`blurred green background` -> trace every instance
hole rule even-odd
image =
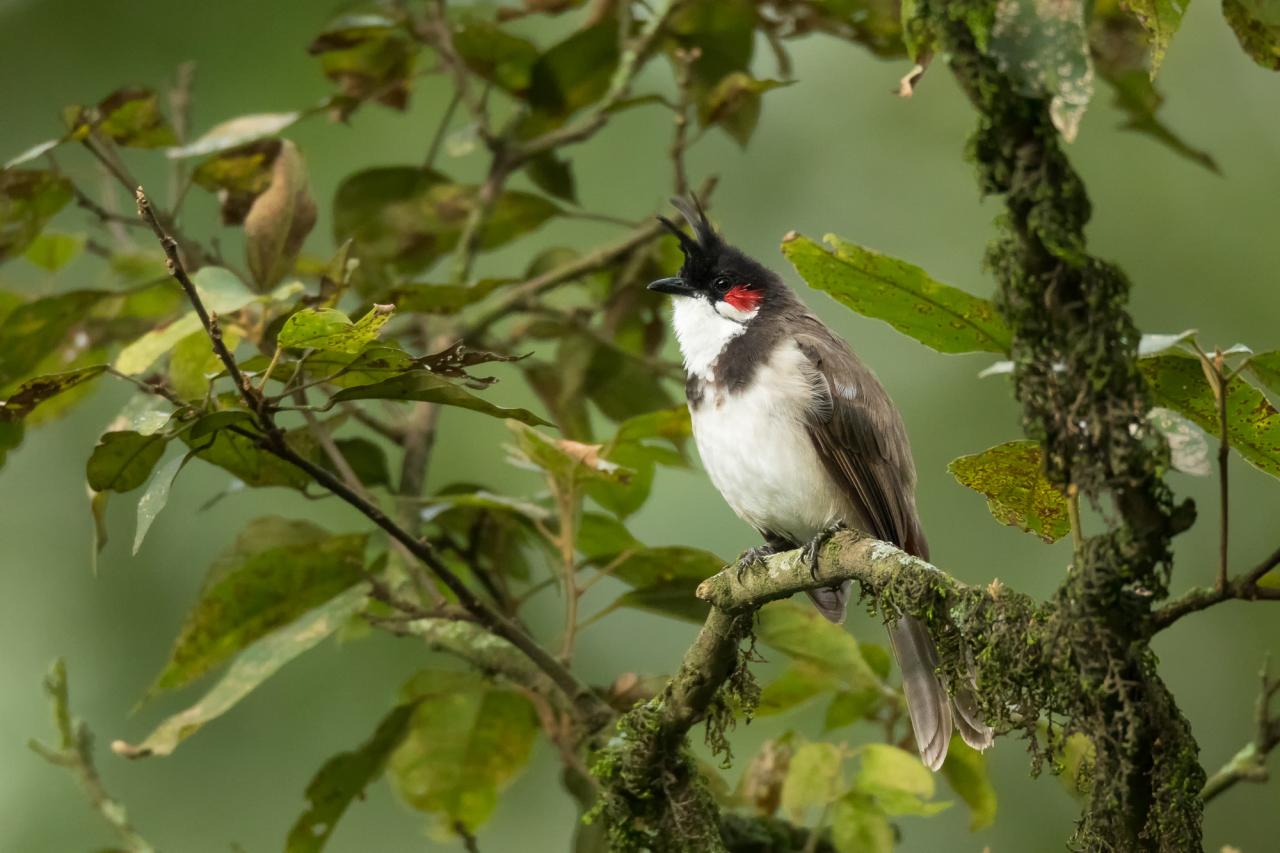
[[[279,491],[240,495],[199,510],[225,483],[225,474],[190,468],[137,559],[127,553],[133,522],[130,500],[116,500],[99,578],[90,576],[90,528],[82,468],[96,437],[127,397],[126,389],[104,385],[67,419],[32,431],[0,476],[0,851],[94,850],[111,840],[68,776],[27,751],[24,740],[51,732],[39,679],[54,656],[68,658],[74,708],[99,735],[98,758],[105,780],[149,839],[168,851],[279,850],[310,776],[328,756],[365,739],[405,677],[432,660],[418,645],[378,636],[321,647],[296,662],[169,757],[129,764],[106,749],[114,738],[136,739],[192,693],[130,712],[161,663],[210,559],[250,517],[269,512],[306,516],[339,529],[357,529],[361,520],[333,501],[309,502]],[[1193,4],[1162,69],[1166,122],[1218,159],[1219,177],[1118,126],[1123,120],[1100,91],[1071,150],[1096,203],[1090,234],[1094,251],[1121,264],[1134,281],[1133,310],[1143,331],[1170,332],[1194,326],[1208,343],[1280,347],[1280,208],[1280,79],[1247,60],[1212,2]],[[920,264],[938,277],[977,293],[991,291],[979,264],[998,206],[980,202],[961,151],[975,117],[943,68],[934,68],[910,102],[889,95],[905,68],[834,40],[795,42],[797,85],[768,95],[760,128],[746,152],[716,131],[691,155],[692,176],[720,175],[713,212],[731,240],[798,281],[776,249],[784,232],[835,233]],[[303,48],[334,11],[333,3],[0,0],[0,159],[58,133],[61,106],[95,101],[123,83],[162,85],[182,60],[196,60],[195,131],[237,114],[297,108],[317,101],[329,88]],[[950,459],[1019,435],[1018,414],[1005,379],[977,379],[983,358],[939,356],[877,322],[859,318],[817,293],[805,295],[877,371],[905,413],[920,471],[920,504],[936,561],[966,581],[1000,580],[1038,596],[1051,591],[1070,554],[991,521],[981,498],[957,485],[944,469]],[[1257,673],[1266,650],[1280,647],[1280,613],[1263,605],[1231,604],[1189,618],[1157,641],[1164,673],[1194,727],[1206,766],[1215,769],[1249,739]],[[1055,778],[1029,779],[1023,745],[1003,739],[989,755],[1000,802],[995,826],[971,835],[961,805],[933,819],[902,818],[903,851],[1059,851],[1078,809]],[[322,219],[307,248],[319,256],[331,251],[325,211],[340,178],[369,165],[420,162],[448,92],[439,79],[425,78],[405,115],[367,106],[346,127],[314,119],[288,131],[306,155]],[[572,151],[586,208],[637,218],[657,208],[670,187],[667,114],[653,109],[624,112],[593,142]],[[755,542],[698,471],[660,471],[650,503],[634,518],[633,531],[649,544],[689,544],[730,555]],[[563,851],[575,816],[549,750],[541,746],[479,837],[482,851]],[[675,665],[694,627],[627,611],[587,630],[579,661],[587,677],[606,683],[622,671],[661,672]],[[445,412],[429,486],[466,478],[502,490],[533,491],[537,483],[503,463],[501,424],[454,410]],[[331,851],[454,850],[380,784],[343,819]],[[1205,823],[1207,849],[1273,850],[1280,831],[1277,786],[1240,785],[1211,806]],[[1242,568],[1277,545],[1279,484],[1234,460],[1232,561]],[[1175,489],[1198,500],[1202,524],[1178,541],[1176,588],[1212,577],[1217,529],[1215,482],[1175,475]],[[613,233],[606,224],[557,223],[485,263],[506,272],[546,245],[589,246]],[[18,261],[0,269],[0,282],[35,292],[100,283],[103,271],[82,259],[51,278]],[[763,719],[735,733],[739,765],[780,725]],[[212,205],[192,205],[187,227],[199,237],[213,233]],[[483,164],[477,153],[441,162],[456,177],[473,178]],[[819,737],[820,709],[787,718],[800,732]],[[670,85],[665,63],[656,63],[638,87],[641,92]],[[849,626],[860,638],[883,643],[881,627],[858,615]],[[87,214],[70,208],[55,226],[69,231],[89,226]],[[549,598],[534,624],[553,634],[558,614]],[[489,392],[500,402],[527,402],[516,383]],[[81,151],[60,154],[64,167],[91,176]],[[158,184],[164,173],[137,160],[141,176]],[[587,606],[612,600],[603,583]],[[758,51],[761,74],[773,72],[767,51]],[[838,733],[855,739],[876,734],[856,728]]]

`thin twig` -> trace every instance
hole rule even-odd
[[[76,775],[92,806],[112,828],[128,853],[154,853],[154,847],[143,838],[131,824],[123,805],[109,795],[96,769],[92,754],[92,736],[85,723],[71,717],[65,662],[60,658],[54,664],[44,683],[45,691],[52,704],[55,724],[59,733],[59,745],[56,749],[32,738],[27,744],[33,751],[52,764],[66,768]]]
[[[675,195],[683,197],[689,191],[685,159],[685,153],[688,147],[688,130],[691,120],[691,108],[693,103],[692,82],[692,66],[699,57],[701,52],[697,47],[688,49],[676,49],[675,56],[677,65],[676,80],[678,96],[677,107],[674,118],[675,130],[670,152],[673,167]]]
[[[620,240],[575,259],[517,285],[507,288],[486,312],[474,320],[458,334],[464,341],[473,341],[481,336],[495,323],[522,307],[536,304],[537,299],[549,290],[606,267],[666,233],[663,225],[655,219],[644,224]],[[715,179],[707,179],[699,190],[699,198],[705,202],[715,187]]]
[[[448,103],[432,138],[424,164],[425,169],[432,169],[441,149],[454,115],[461,99],[461,94],[456,88],[453,95]]]
[[[1216,352],[1211,366],[1217,379],[1213,386],[1219,418],[1219,436],[1220,442],[1218,452],[1220,511],[1219,562],[1216,588],[1220,591],[1225,591],[1228,582],[1229,542],[1229,492],[1228,467],[1230,452],[1227,409],[1229,381],[1223,370],[1223,354],[1219,348]]]
[[[1228,582],[1224,588],[1194,587],[1152,613],[1151,624],[1153,633],[1167,628],[1182,617],[1228,600],[1254,601],[1259,600],[1280,600],[1280,588],[1258,586],[1262,577],[1280,565],[1280,548],[1277,549],[1248,572]]]
[[[461,605],[494,633],[510,642],[547,674],[576,706],[587,730],[595,730],[612,718],[612,712],[599,697],[515,623],[480,599],[465,583],[444,564],[429,543],[415,537],[393,521],[378,507],[331,472],[300,454],[285,441],[283,431],[275,424],[272,411],[246,382],[233,356],[222,341],[221,332],[205,308],[198,292],[178,258],[176,242],[160,225],[143,190],[140,186],[136,192],[140,216],[151,225],[166,254],[170,272],[183,288],[223,364],[248,408],[255,413],[262,431],[260,436],[234,426],[228,428],[256,442],[261,448],[305,472],[320,486],[345,501],[402,545],[453,593]]]
[[[1202,800],[1207,803],[1239,782],[1245,781],[1261,783],[1267,781],[1270,775],[1265,763],[1270,752],[1280,745],[1280,718],[1273,717],[1270,710],[1272,701],[1280,690],[1280,678],[1271,679],[1269,675],[1269,660],[1263,666],[1260,675],[1261,686],[1255,708],[1255,734],[1253,740],[1238,752],[1231,760],[1208,779],[1201,793]]]

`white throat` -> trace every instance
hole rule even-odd
[[[749,321],[756,316],[759,310],[741,311],[722,301],[714,303],[700,296],[673,298],[673,326],[687,372],[704,380],[712,379],[712,367],[726,345],[732,340],[745,332]]]

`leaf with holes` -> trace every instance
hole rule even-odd
[[[947,468],[961,484],[987,497],[989,511],[998,522],[1038,535],[1047,542],[1055,542],[1070,530],[1067,501],[1064,495],[1048,481],[1043,472],[1042,453],[1038,442],[1021,440],[997,445],[982,452],[957,458]]]
[[[782,246],[783,253],[811,287],[824,291],[858,313],[887,322],[899,331],[942,353],[991,352],[1009,354],[1011,333],[992,303],[935,280],[919,267],[828,235],[824,239],[831,247],[831,251],[803,236],[789,234]]]
[[[297,349],[315,349],[350,354],[358,354],[377,339],[382,329],[391,318],[395,306],[385,305],[376,305],[354,324],[346,314],[336,309],[302,309],[289,317],[276,338],[279,346]]]

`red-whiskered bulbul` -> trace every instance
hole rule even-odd
[[[677,276],[652,282],[648,289],[673,295],[673,323],[686,371],[686,394],[697,448],[712,482],[736,514],[759,532],[765,543],[745,553],[743,561],[802,546],[814,569],[821,545],[836,529],[853,526],[927,561],[929,551],[915,508],[915,468],[901,415],[872,371],[860,362],[846,343],[810,312],[779,276],[721,239],[696,203],[672,200],[691,228],[693,237],[666,218],[658,217],[678,237],[685,261]],[[939,674],[936,648],[922,621],[906,615],[888,626],[891,645],[900,668],[911,721],[922,762],[935,771],[944,761],[954,726],[969,745],[981,750],[992,744],[992,730],[980,719],[970,684],[956,685],[950,697]],[[847,583],[807,593],[823,616],[837,624],[844,621],[851,585]]]

